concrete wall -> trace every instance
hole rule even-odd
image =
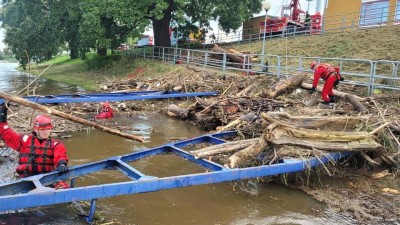
[[[265,16],[258,16],[260,17],[255,17],[243,23],[243,27],[242,38],[245,39],[249,39],[250,35],[253,36],[250,38],[253,38],[259,35],[259,30],[260,22],[262,22],[265,20]]]
[[[358,28],[362,0],[328,0],[328,4],[325,10],[324,21],[324,28],[326,32],[333,31],[337,31],[343,26],[347,27]],[[396,12],[396,4],[397,0],[389,0],[389,16],[388,20],[392,21]],[[393,22],[388,22],[391,24]]]
[[[361,5],[361,0],[328,0],[328,4],[325,10],[324,18],[323,22],[325,31],[327,32],[332,31],[336,31],[343,26],[349,27],[353,25],[358,27],[358,21],[360,13]]]

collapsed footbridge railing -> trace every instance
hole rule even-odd
[[[206,135],[190,139],[167,144],[146,150],[139,151],[134,153],[110,158],[100,161],[82,165],[72,166],[67,173],[60,175],[56,172],[38,175],[21,179],[17,181],[0,185],[0,211],[15,210],[31,207],[35,207],[86,200],[91,200],[91,205],[90,212],[86,219],[90,222],[93,220],[96,204],[96,199],[124,195],[158,191],[168,189],[207,184],[281,174],[297,172],[348,156],[352,153],[346,152],[339,152],[329,153],[317,158],[313,157],[306,160],[294,159],[283,159],[273,164],[246,168],[238,168],[230,169],[211,161],[194,157],[190,152],[182,149],[189,146],[201,144],[216,145],[228,142],[229,138],[236,136],[236,132],[228,132]],[[130,163],[152,156],[161,154],[172,154],[204,168],[205,172],[201,173],[164,177],[149,176],[135,169]],[[131,181],[79,187],[75,178],[77,178],[103,170],[112,170],[120,172]],[[61,180],[69,180],[71,183],[71,188],[67,189],[60,189],[56,190],[47,186],[49,186]]]

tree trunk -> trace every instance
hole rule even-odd
[[[164,15],[162,19],[158,20],[154,18],[152,19],[153,29],[154,34],[155,46],[166,47],[171,47],[171,42],[169,28],[170,30],[171,14],[172,10],[173,0],[169,0],[169,6],[168,8],[164,10]]]
[[[330,142],[326,140],[321,140],[310,138],[304,138],[296,137],[285,135],[280,135],[279,138],[274,137],[271,135],[268,141],[269,142],[276,145],[291,145],[305,147],[312,149],[316,148],[314,149],[329,151],[380,151],[380,152],[384,150],[383,146],[371,139],[360,140],[356,141],[340,142],[333,142],[335,141]],[[274,132],[284,132],[282,131],[277,131],[275,128]]]
[[[51,109],[42,105],[32,102],[29,101],[19,97],[0,92],[0,97],[10,101],[15,102],[28,107],[42,111],[46,113],[58,116],[62,118],[76,122],[87,126],[96,128],[96,129],[116,135],[140,142],[144,142],[143,138],[133,135],[125,133],[120,132],[120,131],[103,126],[93,122],[59,111],[54,109]]]
[[[175,117],[181,119],[187,119],[189,114],[189,109],[185,108],[182,108],[174,104],[172,104],[168,106],[168,110],[167,114],[172,117]]]
[[[97,54],[100,56],[107,56],[107,48],[97,48]]]
[[[371,123],[376,123],[370,116],[344,117],[326,116],[316,117],[318,116],[292,116],[288,113],[274,112],[270,112],[268,113],[261,113],[261,117],[272,123],[278,121],[282,123],[289,124],[294,127],[298,127],[317,130],[324,129],[345,131],[347,129],[351,129],[355,126],[359,124],[364,124],[368,122]]]
[[[189,152],[199,158],[203,158],[209,156],[218,154],[223,153],[234,152],[245,148],[254,143],[259,139],[257,138],[253,139],[249,139],[237,141],[230,142],[222,144],[212,146]]]
[[[300,74],[296,75],[284,80],[282,80],[272,86],[267,90],[260,93],[260,97],[274,98],[283,93],[289,90],[294,88],[299,85],[307,78],[307,74],[305,73],[298,73]]]
[[[367,111],[366,107],[353,95],[346,94],[345,97],[345,99],[349,101],[354,107],[358,112],[362,112]]]
[[[228,57],[231,61],[242,64],[243,63],[243,59],[238,56],[231,54],[226,50],[222,48],[215,44],[214,43],[213,50],[216,52],[226,53],[227,59]],[[242,65],[239,65],[240,69]],[[236,66],[238,66],[237,64]]]
[[[71,59],[75,59],[79,58],[79,52],[77,48],[70,48],[70,59],[73,60]]]
[[[345,95],[349,95],[347,93],[338,91],[337,90],[333,90],[334,95],[339,97],[341,98],[345,98]],[[312,84],[310,84],[303,82],[302,84],[301,82],[301,87],[302,87],[306,89],[310,89],[312,88]],[[360,101],[364,101],[366,99],[355,95],[351,95],[355,98]],[[322,92],[323,87],[320,87],[320,86],[315,89],[319,91],[320,92]]]

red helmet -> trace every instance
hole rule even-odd
[[[38,115],[35,119],[33,128],[36,129],[49,129],[53,128],[53,126],[51,118],[45,115]]]
[[[110,107],[110,104],[107,102],[103,102],[100,104],[104,107]]]
[[[312,63],[311,61],[310,68],[310,69],[314,69],[317,64],[316,60],[315,62],[314,60]]]

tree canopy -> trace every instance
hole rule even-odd
[[[82,57],[92,49],[96,49],[99,55],[106,55],[108,49],[114,50],[129,37],[139,37],[144,31],[146,26],[152,24],[156,46],[170,46],[170,26],[178,26],[181,30],[189,29],[196,33],[200,29],[209,28],[211,20],[217,20],[222,30],[228,33],[239,28],[245,20],[251,18],[252,14],[261,11],[261,0],[125,0],[70,0],[66,1],[56,0],[2,0],[3,8],[0,12],[0,20],[5,31],[5,42],[11,51],[22,64],[26,64],[29,59],[36,61],[47,59],[64,49],[69,51],[71,58]]]

